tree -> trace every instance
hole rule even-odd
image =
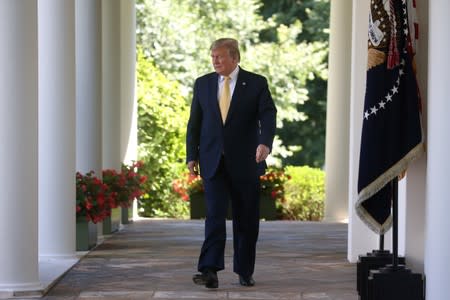
[[[325,74],[322,73],[308,79],[305,86],[309,96],[309,100],[296,108],[303,111],[307,118],[300,121],[288,121],[280,132],[280,138],[287,147],[290,145],[301,145],[301,151],[294,152],[289,156],[283,159],[283,164],[302,165],[308,165],[316,167],[322,167],[324,163],[325,149],[326,105],[326,94],[327,86]],[[279,25],[283,24],[288,25],[301,21],[301,30],[296,37],[297,43],[316,43],[320,44],[322,49],[328,49],[328,34],[330,5],[329,0],[281,0],[277,1],[263,0],[263,4],[259,10],[266,20],[271,20]],[[268,41],[277,42],[277,36],[274,30],[266,30],[261,33],[261,39]],[[328,57],[325,54],[320,64],[322,70],[327,68]]]
[[[328,0],[280,0],[276,1],[268,0],[262,0],[263,4],[260,9],[260,12],[264,19],[273,19],[274,23],[287,25],[292,24],[300,20],[302,24],[302,30],[297,37],[297,41],[312,42],[318,41],[321,42],[328,42],[329,25],[330,1]],[[265,32],[265,37],[272,41],[275,36],[272,32]]]

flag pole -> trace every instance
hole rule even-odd
[[[377,270],[370,270],[367,285],[367,294],[363,295],[360,299],[365,300],[378,300],[397,299],[420,300],[425,300],[424,287],[424,280],[422,274],[418,273],[414,273],[406,267],[404,263],[399,264],[398,249],[398,177],[395,177],[390,183],[392,186],[392,216],[393,220],[392,225],[393,233],[392,231],[393,245],[392,264]]]
[[[393,196],[392,199],[392,205],[393,227],[393,234],[392,236],[393,240],[393,244],[392,267],[394,271],[398,269],[399,265],[398,258],[398,177],[396,176],[392,181],[393,188],[392,189]]]
[[[384,251],[384,234],[380,234],[379,239],[379,251],[382,252]]]

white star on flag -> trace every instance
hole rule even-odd
[[[378,110],[377,109],[375,106],[371,108],[371,112],[372,114],[376,114]]]
[[[398,88],[399,87],[395,86],[390,90],[394,93],[392,94],[396,94],[398,92]]]

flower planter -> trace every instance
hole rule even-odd
[[[128,224],[132,223],[132,217],[133,219],[132,213],[133,215],[133,210],[132,206],[128,207],[122,207],[121,210],[121,223],[124,224]]]
[[[205,202],[204,195],[199,193],[190,196],[190,218],[193,219],[204,219],[206,215],[206,206]],[[231,219],[231,205],[229,205],[227,213],[227,219]]]
[[[277,216],[276,211],[276,201],[278,200],[273,199],[271,196],[262,194],[260,196],[260,217],[261,219],[270,220],[276,220]]]
[[[206,207],[204,198],[204,194],[199,193],[190,196],[190,219],[204,219],[206,214]],[[263,195],[263,193],[260,197],[260,218],[268,220],[276,220],[276,207],[275,203],[277,201],[273,199],[268,195]],[[229,219],[231,219],[231,207],[228,208],[227,217]]]
[[[111,216],[107,217],[102,221],[103,225],[103,234],[106,235],[113,233],[119,230],[121,215],[121,209],[119,208],[115,208],[111,210]]]
[[[201,219],[205,218],[206,211],[206,207],[204,198],[204,194],[195,194],[191,195],[189,200],[190,202],[190,218],[193,219]]]
[[[87,251],[93,248],[97,243],[97,225],[92,222],[88,221],[84,219],[77,219],[76,224],[76,251]]]

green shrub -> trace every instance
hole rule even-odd
[[[325,187],[324,188],[325,173],[321,169],[304,166],[299,167],[295,166],[287,166],[284,171],[292,178],[285,183],[285,200],[282,204],[282,218],[284,219],[308,221],[319,221],[323,219],[324,209]]]
[[[143,184],[145,193],[141,197],[139,203],[140,215],[147,217],[166,217],[181,218],[188,215],[188,208],[187,204],[180,202],[172,190],[172,179],[180,176],[181,172],[186,170],[185,159],[185,131],[188,115],[188,106],[185,99],[181,94],[180,87],[177,82],[168,80],[150,59],[145,58],[140,49],[138,53],[137,76],[138,120],[138,158],[144,162],[144,166],[140,172],[149,179]]]

